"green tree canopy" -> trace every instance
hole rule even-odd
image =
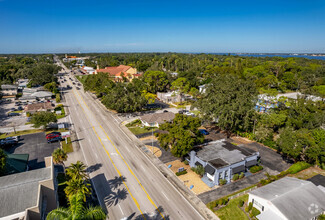
[[[159,129],[168,132],[166,133],[160,133],[158,137],[159,142],[161,147],[167,150],[171,147],[171,152],[174,156],[178,157],[182,157],[186,155],[193,147],[198,144],[203,143],[205,137],[200,133],[198,129],[201,125],[200,119],[193,117],[180,114],[176,114],[175,118],[174,118],[173,122],[169,123],[168,122],[160,125]]]
[[[250,81],[243,80],[238,77],[234,75],[218,75],[212,79],[211,83],[207,85],[206,91],[197,101],[196,105],[206,118],[213,119],[217,122],[218,126],[227,131],[229,136],[231,131],[247,129],[249,127],[251,115],[255,113],[254,108],[257,98],[257,92],[254,84]]]
[[[143,75],[143,79],[147,86],[147,90],[148,92],[156,94],[158,92],[164,92],[166,91],[169,84],[168,78],[166,73],[161,71],[148,71]]]
[[[0,149],[0,176],[4,174],[6,165],[7,157],[7,155],[3,149]]]
[[[38,112],[32,115],[30,123],[31,122],[35,128],[38,128],[42,126],[45,128],[47,127],[49,123],[53,122],[57,122],[57,119],[54,113],[45,111],[43,112]]]

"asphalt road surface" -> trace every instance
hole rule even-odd
[[[194,219],[198,220],[203,218],[190,204],[166,179],[143,154],[133,142],[120,128],[116,120],[103,106],[91,99],[89,95],[84,93],[82,87],[79,91],[69,78],[74,76],[64,76],[67,81],[61,84],[64,88],[68,83],[73,89],[64,91],[66,104],[68,106],[70,114],[68,117],[72,124],[72,128],[76,131],[82,152],[87,164],[92,171],[90,176],[98,197],[100,204],[108,213],[110,219]]]

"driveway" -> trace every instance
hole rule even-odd
[[[53,151],[61,146],[59,142],[55,142],[48,144],[46,140],[45,133],[41,132],[42,133],[38,133],[26,135],[21,136],[21,139],[17,145],[9,148],[4,149],[9,153],[20,154],[29,154],[29,160],[28,165],[30,170],[32,170],[40,168],[45,167],[44,157],[46,157],[51,156]]]

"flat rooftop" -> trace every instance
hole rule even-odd
[[[250,156],[257,152],[245,148],[237,146],[230,143],[222,139],[223,140],[219,140],[211,142],[210,142],[205,146],[201,148],[197,151],[197,157],[198,157],[203,160],[208,162],[216,168],[222,167],[228,165],[238,162],[249,156]]]
[[[47,167],[36,170],[15,174],[0,177],[0,218],[10,215],[22,212],[26,209],[37,205],[38,194],[39,188],[39,181],[51,179],[51,167]]]

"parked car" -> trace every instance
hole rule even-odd
[[[48,137],[47,142],[50,143],[58,141],[61,141],[62,140],[61,136],[56,136],[58,137],[49,138]]]
[[[199,129],[199,132],[204,135],[209,135],[209,132],[205,129]]]
[[[193,116],[194,118],[195,114],[190,112],[185,112],[184,115],[191,116]]]
[[[1,146],[14,145],[18,143],[20,137],[18,136],[13,136],[15,137],[10,137],[3,139],[0,140],[0,144]]]
[[[18,108],[19,111],[23,110],[23,108],[24,107],[20,106]]]
[[[168,110],[164,110],[163,112],[166,113],[164,112],[168,112]]]
[[[7,116],[19,116],[20,114],[19,113],[11,112],[7,114],[9,115]]]
[[[46,139],[50,139],[58,137],[61,137],[61,133],[59,132],[53,132],[51,133],[50,133],[46,135]]]

